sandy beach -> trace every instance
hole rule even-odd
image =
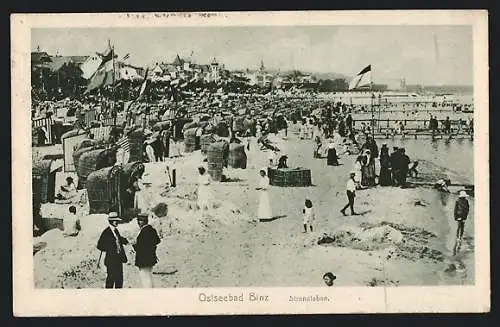
[[[154,269],[155,287],[302,286],[323,286],[322,275],[329,270],[337,276],[336,286],[427,285],[474,284],[473,219],[467,221],[464,242],[459,258],[452,258],[455,228],[452,209],[457,196],[451,193],[446,200],[435,190],[424,188],[411,188],[377,187],[357,192],[355,208],[360,216],[344,216],[339,211],[347,202],[344,190],[347,176],[354,162],[354,156],[341,155],[341,167],[326,166],[326,159],[312,159],[313,140],[298,140],[292,128],[287,137],[279,142],[282,152],[287,154],[289,167],[306,167],[311,170],[313,186],[291,188],[271,187],[269,191],[274,220],[260,223],[256,217],[258,205],[258,170],[266,166],[268,152],[257,149],[255,140],[251,138],[247,169],[225,169],[224,173],[231,182],[213,182],[214,208],[205,212],[195,209],[196,169],[203,159],[199,151],[174,159],[177,172],[177,188],[167,188],[166,163],[146,164],[146,178],[153,183],[147,190],[151,203],[166,202],[169,206],[169,214],[159,222],[152,223],[164,237],[157,250],[159,262]],[[52,230],[34,240],[34,244],[45,241],[47,246],[35,254],[35,286],[45,288],[103,288],[106,268],[96,268],[99,251],[94,247],[100,234],[107,224],[105,215],[87,215],[82,218],[82,232],[76,237],[63,237],[58,229]],[[313,201],[317,216],[314,233],[303,233],[301,210],[306,197]],[[141,287],[137,269],[133,264],[134,255],[128,254],[129,263],[124,266],[125,287]],[[134,220],[119,227],[122,234],[131,241],[137,236],[138,228]],[[460,272],[450,268],[451,262],[467,267]],[[46,210],[55,215],[68,209],[64,205],[62,210]],[[472,199],[470,217],[474,217]]]

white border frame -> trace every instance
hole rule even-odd
[[[394,11],[343,11],[209,13],[132,13],[110,14],[17,14],[11,16],[12,123],[13,131],[12,143],[13,243],[13,298],[14,316],[92,316],[115,315],[192,315],[225,314],[352,313],[441,312],[486,312],[490,310],[490,266],[489,235],[489,165],[488,42],[488,16],[485,10],[430,10]],[[69,290],[35,289],[33,281],[32,233],[31,184],[30,173],[31,169],[30,109],[30,29],[46,27],[129,27],[242,25],[253,26],[304,25],[342,25],[473,25],[473,52],[475,120],[474,136],[475,226],[475,272],[476,282],[474,286],[427,287],[382,287],[378,288],[358,287],[311,288],[248,288],[172,289]],[[228,291],[247,294],[252,291],[270,296],[270,303],[205,303],[198,301],[198,294],[202,292],[222,294]],[[305,295],[327,295],[331,302],[289,303],[288,296],[298,294]]]

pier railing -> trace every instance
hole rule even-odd
[[[462,136],[473,137],[473,128],[471,129],[466,121],[454,120],[450,120],[450,129],[446,130],[440,120],[438,123],[438,128],[434,129],[429,128],[429,119],[403,119],[399,120],[395,119],[355,119],[353,122],[353,126],[355,130],[360,130],[363,123],[373,129],[373,133],[375,137],[385,137],[387,138],[392,135],[401,134],[404,136],[413,136],[415,139],[419,136],[431,136],[434,138],[441,138],[446,135],[451,136]],[[402,129],[398,123],[403,122],[403,127]]]

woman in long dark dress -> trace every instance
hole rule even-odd
[[[367,162],[365,170],[366,180],[366,186],[370,187],[375,186],[375,160],[370,150],[366,150]]]
[[[336,151],[335,146],[332,142],[328,145],[327,156],[327,165],[330,166],[339,166],[338,158],[339,160],[339,158]]]
[[[379,185],[383,186],[387,186],[391,185],[390,161],[390,157],[388,152],[389,150],[386,144],[383,144],[381,149],[380,152],[380,166],[379,181]]]
[[[361,160],[361,186],[369,186],[368,178],[369,173],[368,172],[368,160],[369,158],[367,154],[368,150],[366,150],[361,156],[360,154]]]

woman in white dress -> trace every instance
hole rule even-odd
[[[153,141],[152,139],[149,139],[145,141],[146,146],[145,149],[148,159],[149,163],[156,162],[155,157],[154,149],[153,149],[152,145],[151,145]]]
[[[259,122],[256,127],[256,137],[258,141],[262,136],[262,127]]]
[[[361,187],[362,171],[362,156],[358,156],[356,160],[354,165],[353,170],[355,173],[354,180],[358,189]]]
[[[300,125],[299,126],[299,139],[303,139],[306,138],[306,126],[304,122],[305,121],[301,121]]]
[[[148,205],[144,192],[145,186],[142,181],[142,176],[141,176],[136,178],[137,179],[133,182],[134,198],[134,208],[140,212],[146,212],[148,209]]]
[[[268,191],[269,183],[269,179],[266,174],[266,169],[260,169],[260,175],[261,177],[258,188],[255,188],[260,191],[260,196],[258,214],[258,219],[268,219],[272,218],[272,213],[269,198]]]
[[[198,189],[197,202],[200,209],[205,210],[209,209],[211,206],[211,194],[210,185],[211,179],[210,181],[210,176],[206,171],[205,167],[198,167],[199,174]]]

